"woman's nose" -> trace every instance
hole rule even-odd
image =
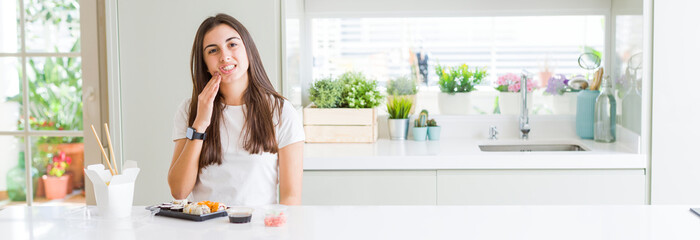
[[[232,60],[232,53],[231,51],[227,49],[223,49],[222,52],[220,61],[224,62],[228,62]]]

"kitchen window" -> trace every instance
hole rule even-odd
[[[418,109],[427,109],[432,113],[440,113],[437,98],[439,90],[435,67],[438,63],[443,66],[454,66],[466,64],[470,67],[486,68],[488,75],[482,83],[477,86],[471,101],[474,108],[471,114],[497,114],[495,84],[498,77],[510,73],[518,74],[524,69],[531,73],[536,89],[533,94],[532,114],[553,114],[553,97],[545,92],[549,78],[560,73],[570,78],[578,74],[587,75],[593,73],[578,66],[578,56],[584,52],[596,52],[601,58],[601,66],[605,66],[605,15],[573,15],[569,16],[508,16],[486,17],[424,17],[380,18],[310,18],[312,62],[310,75],[314,81],[328,76],[337,76],[346,71],[359,71],[376,80],[383,88],[388,80],[400,76],[415,75],[409,59],[414,55],[427,56],[427,81],[420,82],[417,103]]]

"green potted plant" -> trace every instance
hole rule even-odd
[[[424,109],[420,112],[418,119],[417,117],[414,121],[414,127],[412,131],[414,140],[417,141],[424,141],[426,140],[428,128],[427,127],[428,111]]]
[[[438,95],[438,102],[441,115],[442,114],[456,114],[460,115],[469,114],[471,107],[471,97],[470,92],[474,91],[476,85],[480,84],[487,75],[486,68],[475,68],[472,72],[466,64],[453,67],[444,67],[438,63],[435,68],[436,73],[439,79],[438,84],[441,91]]]
[[[47,199],[61,199],[65,197],[67,192],[66,190],[68,187],[69,179],[67,175],[65,175],[66,171],[70,165],[72,160],[70,157],[66,156],[65,152],[58,152],[52,159],[47,168],[47,174],[42,176],[42,181],[44,182],[45,190],[45,194]]]
[[[306,142],[374,142],[378,138],[377,113],[377,107],[384,98],[377,89],[377,82],[368,78],[359,72],[347,72],[334,79],[330,77],[318,80],[309,90],[311,105],[304,108],[303,112],[306,137]]]
[[[413,100],[405,96],[397,96],[388,101],[387,106],[387,111],[389,115],[388,123],[390,139],[395,140],[404,140],[407,138],[409,123],[409,115],[413,105]]]
[[[341,104],[343,87],[336,81],[329,77],[327,77],[314,82],[309,90],[309,97],[316,107],[321,108],[336,108]]]
[[[410,99],[413,103],[412,107],[410,110],[410,114],[413,114],[415,109],[416,104],[416,95],[418,91],[416,79],[405,76],[397,77],[398,78],[390,79],[387,83],[387,102],[391,102],[395,96],[406,97]]]
[[[379,105],[383,98],[381,94],[377,89],[377,81],[369,79],[360,72],[347,72],[338,77],[338,82],[342,85],[343,89],[341,96],[342,98],[340,107],[351,108],[373,108]]]
[[[429,119],[427,123],[428,128],[427,132],[428,136],[428,139],[432,141],[434,140],[438,140],[440,139],[441,127],[437,125],[437,123],[435,119]]]

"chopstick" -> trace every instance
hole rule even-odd
[[[91,124],[92,131],[100,147],[100,149],[104,158],[105,158],[109,167],[110,171],[112,175],[115,175],[114,169],[113,169],[109,159],[106,154],[103,147],[101,146],[103,146],[98,135],[97,134],[95,129],[93,125]]]
[[[117,175],[119,174],[116,160],[115,160],[113,147],[111,142],[111,138],[109,128],[107,123],[104,123],[105,130],[108,142],[108,146],[110,151],[112,164],[114,164],[114,170]]]

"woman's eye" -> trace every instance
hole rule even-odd
[[[230,47],[234,47],[238,45],[235,43],[230,43],[229,45]]]
[[[216,49],[210,49],[210,50],[206,52],[209,54],[211,54],[216,52]]]

